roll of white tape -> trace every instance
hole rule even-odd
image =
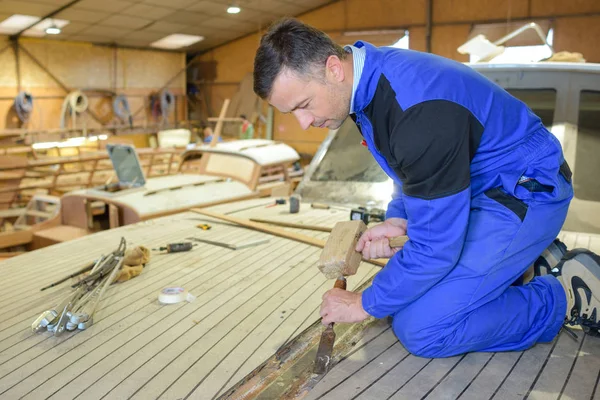
[[[191,294],[185,289],[181,287],[169,287],[162,289],[158,296],[158,301],[163,304],[174,304],[179,303],[183,301],[191,302],[195,300],[195,296]]]

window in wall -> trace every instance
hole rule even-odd
[[[600,170],[600,91],[582,91],[580,94],[580,100],[578,122],[577,144],[576,148],[574,186],[575,196],[583,200],[595,201],[596,202],[600,201],[600,183],[598,180],[598,174]]]
[[[553,123],[556,104],[556,89],[506,89],[510,94],[527,104],[527,105],[542,121],[543,125],[550,129]]]

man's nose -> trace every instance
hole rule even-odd
[[[303,110],[295,110],[294,113],[295,116],[299,122],[303,130],[307,130],[312,124],[315,120],[313,116],[309,113]]]

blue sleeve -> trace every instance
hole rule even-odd
[[[447,275],[457,264],[463,247],[469,220],[471,195],[470,190],[470,162],[474,153],[472,135],[473,129],[479,133],[483,129],[469,111],[454,103],[443,101],[432,101],[414,106],[403,113],[400,132],[393,132],[389,144],[397,162],[395,168],[402,181],[404,211],[407,216],[407,234],[410,238],[401,251],[396,253],[374,279],[372,285],[363,292],[362,301],[364,310],[378,319],[395,313],[417,299]]]
[[[419,297],[444,277],[456,265],[464,243],[469,213],[470,189],[468,188],[456,194],[433,200],[405,197],[405,203],[408,216],[408,226],[407,233],[410,239],[399,252],[394,255],[374,279],[372,285],[363,292],[362,301],[365,311],[379,319],[394,313]]]
[[[386,219],[391,218],[400,218],[407,219],[404,203],[402,191],[402,186],[394,182],[394,190],[392,195],[392,199],[389,203],[387,207],[386,215]]]

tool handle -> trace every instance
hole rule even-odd
[[[334,288],[338,288],[344,290],[346,290],[346,279],[344,278],[338,278],[335,283],[334,286]]]
[[[389,241],[390,247],[394,248],[395,247],[403,247],[405,243],[409,240],[408,236],[404,235],[402,236],[400,236],[389,238]]]
[[[319,209],[329,209],[330,207],[329,205],[320,203],[312,203],[311,206],[312,208]]]
[[[181,242],[183,243],[178,243],[168,244],[167,247],[167,252],[171,253],[188,251],[192,249],[192,243],[190,242]]]

